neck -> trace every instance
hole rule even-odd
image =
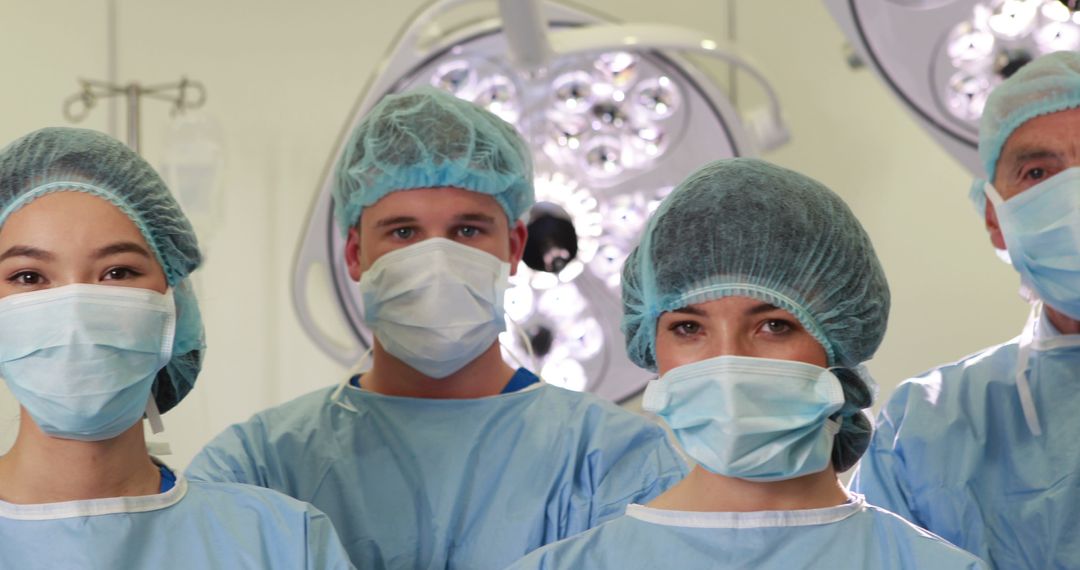
[[[503,361],[498,342],[460,370],[444,378],[436,379],[426,376],[384,350],[380,343],[376,340],[372,351],[373,363],[371,370],[364,374],[362,382],[364,389],[380,394],[405,397],[443,399],[466,399],[486,397],[499,394],[508,383],[515,371]]]
[[[1080,320],[1073,319],[1049,306],[1045,304],[1046,313],[1050,321],[1059,332],[1063,334],[1080,334]]]
[[[849,499],[830,464],[826,470],[794,479],[770,482],[758,482],[739,479],[713,473],[697,465],[686,478],[650,503],[650,507],[670,510],[700,512],[740,512],[800,510],[833,507],[844,503]]]
[[[25,409],[21,409],[20,430],[14,445],[8,453],[0,458],[0,500],[16,504],[35,504],[157,494],[160,487],[160,473],[147,453],[141,421],[117,437],[108,440],[91,442],[61,439],[50,436],[40,430]]]

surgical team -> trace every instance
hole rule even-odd
[[[384,97],[353,130],[336,168],[332,207],[345,244],[338,260],[359,289],[374,344],[352,376],[325,379],[325,388],[261,412],[215,436],[181,474],[147,451],[146,434],[194,389],[207,345],[191,276],[203,260],[192,226],[155,169],[122,143],[94,131],[53,127],[28,134],[0,150],[0,375],[20,405],[16,442],[0,460],[0,568],[321,568],[398,569],[761,568],[1076,569],[1080,560],[1080,52],[1058,52],[1030,61],[991,93],[980,125],[979,152],[988,179],[974,181],[969,195],[994,247],[1017,271],[1032,314],[1018,337],[906,380],[870,418],[878,387],[864,365],[884,341],[890,310],[890,288],[868,235],[846,204],[831,189],[804,175],[755,158],[726,159],[703,164],[659,204],[622,269],[622,326],[629,360],[653,374],[642,403],[657,422],[593,396],[548,385],[530,369],[505,364],[498,339],[504,328],[503,294],[523,255],[534,192],[530,150],[512,126],[477,106],[429,87]],[[838,477],[853,469],[850,486]]]

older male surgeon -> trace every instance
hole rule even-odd
[[[650,500],[682,478],[687,470],[659,426],[595,397],[546,385],[525,368],[513,369],[503,362],[497,337],[504,328],[503,293],[524,249],[527,233],[521,218],[534,202],[529,149],[512,127],[484,109],[430,88],[385,97],[356,128],[339,166],[333,206],[347,240],[343,261],[362,292],[366,321],[375,335],[370,371],[261,413],[221,434],[195,459],[188,473],[191,478],[243,482],[272,488],[320,506],[331,519],[358,568],[503,568],[535,548],[583,531],[623,513],[625,504]]]
[[[974,184],[971,196],[984,217],[991,244],[1009,258],[1021,277],[1022,291],[1032,304],[1032,313],[1020,337],[930,371],[901,385],[879,417],[877,433],[851,486],[872,502],[902,515],[1003,569],[1080,568],[1080,53],[1059,52],[1034,60],[1000,85],[989,97],[980,128],[979,152],[990,180]]]

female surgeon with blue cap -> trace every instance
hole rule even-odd
[[[688,477],[646,505],[630,505],[625,515],[583,534],[532,553],[514,568],[948,568],[983,568],[979,559],[844,490],[836,474],[853,467],[868,445],[872,428],[863,410],[871,405],[873,385],[862,364],[874,354],[884,335],[889,307],[888,285],[866,233],[841,199],[813,179],[759,160],[737,159],[709,163],[682,183],[650,219],[641,242],[623,268],[624,329],[629,357],[641,367],[660,373],[645,391],[644,408],[659,415],[670,427],[686,454],[697,463]]]
[[[200,311],[186,278],[202,261],[192,228],[157,173],[131,149],[101,133],[81,129],[51,128],[31,133],[0,151],[0,374],[21,406],[18,436],[11,450],[0,458],[0,568],[351,568],[329,519],[311,507],[269,490],[226,484],[189,482],[148,454],[141,420],[145,414],[156,431],[160,429],[160,414],[171,409],[190,392],[200,369],[205,346]]]

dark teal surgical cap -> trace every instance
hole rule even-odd
[[[622,271],[623,326],[629,358],[643,368],[656,371],[656,326],[661,313],[729,296],[753,297],[790,312],[825,349],[830,367],[844,368],[837,373],[845,393],[841,430],[834,446],[833,463],[840,472],[854,465],[869,443],[872,425],[862,409],[871,406],[874,384],[861,364],[870,359],[884,339],[891,297],[885,276],[866,232],[842,199],[820,183],[802,174],[757,159],[737,158],[709,163],[686,179],[664,200],[647,224],[640,243],[629,256]]]

